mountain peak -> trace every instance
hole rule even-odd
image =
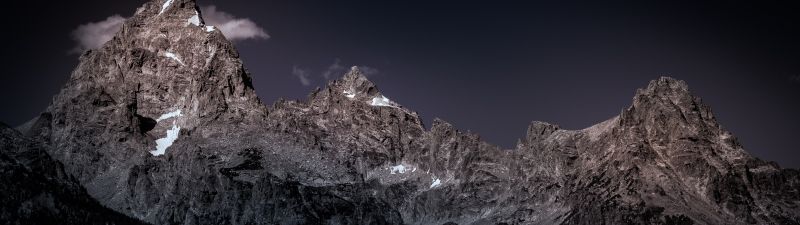
[[[178,12],[185,11],[190,11],[196,9],[197,5],[195,0],[151,0],[143,5],[143,6],[137,9],[135,16],[140,16],[149,17],[158,16],[169,17],[170,15],[179,14]]]
[[[352,66],[350,70],[345,76],[347,76],[349,74],[356,76],[365,76],[361,70],[360,70],[358,66]]]
[[[217,40],[214,42],[227,42],[221,32],[214,26],[206,25],[198,5],[194,0],[151,0],[138,8],[134,15],[126,21],[116,38],[144,38],[155,39],[159,38],[173,39],[173,37],[198,37],[196,38],[206,37]],[[169,47],[163,43],[152,46],[158,48]]]
[[[647,87],[638,90],[631,106],[623,111],[619,118],[619,125],[639,131],[633,133],[646,139],[650,144],[671,154],[679,154],[670,151],[683,151],[685,148],[666,148],[672,143],[695,142],[703,141],[717,143],[725,148],[718,149],[716,153],[723,152],[724,159],[714,159],[717,165],[734,164],[740,164],[742,159],[747,158],[746,154],[731,136],[730,132],[726,131],[717,121],[710,106],[706,105],[700,98],[691,94],[687,84],[683,81],[667,77],[662,77],[656,80],[651,81]],[[717,166],[721,168],[726,166]]]
[[[690,94],[688,86],[684,81],[680,80],[670,77],[663,76],[655,80],[650,81],[647,87],[639,90],[637,94],[666,95],[674,95],[679,94],[681,95],[686,94]]]
[[[527,132],[528,142],[534,142],[537,140],[545,138],[556,131],[561,129],[560,126],[546,122],[538,121],[532,121],[529,125]]]
[[[557,131],[561,130],[560,126],[546,122],[540,121],[531,121],[527,129],[526,135],[522,138],[518,139],[516,148],[519,149],[526,148],[524,147],[529,146],[542,142],[550,136]]]
[[[369,80],[363,72],[356,66],[352,66],[350,71],[349,71],[339,79],[332,82],[329,86],[334,91],[344,94],[348,98],[352,99],[359,98],[371,98],[375,97],[382,96],[379,91],[375,84]]]
[[[89,51],[82,55],[78,66],[72,74],[69,81],[43,115],[52,115],[53,124],[65,130],[75,129],[83,124],[75,121],[94,122],[124,133],[138,133],[154,140],[148,143],[165,141],[157,138],[166,133],[168,139],[178,137],[181,130],[210,129],[207,125],[217,121],[258,121],[266,116],[267,110],[254,91],[251,80],[234,46],[217,30],[203,24],[199,9],[193,0],[153,0],[140,7],[132,18],[126,20],[119,32],[101,48]],[[102,118],[91,117],[84,111],[104,111],[115,112]],[[49,116],[39,117],[49,122]]]
[[[632,108],[651,108],[656,105],[662,105],[667,107],[678,106],[687,110],[694,110],[690,107],[695,107],[700,103],[700,99],[692,95],[686,83],[687,82],[669,77],[661,77],[657,79],[650,81],[647,87],[638,89],[633,99],[633,103]]]
[[[627,109],[623,111],[621,118],[621,123],[628,123],[633,122],[633,118],[656,116],[652,118],[677,118],[681,121],[694,124],[698,124],[702,121],[711,124],[717,124],[711,111],[710,107],[704,104],[701,99],[693,95],[684,81],[668,77],[661,77],[657,79],[650,81],[647,87],[638,89],[633,99],[633,104]]]
[[[360,69],[356,66],[352,66],[350,71],[347,72],[341,79],[344,85],[348,86],[367,88],[374,88],[375,86]]]

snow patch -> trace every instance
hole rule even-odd
[[[165,56],[174,60],[175,60],[180,63],[180,64],[185,66],[185,65],[178,55],[175,54],[171,52],[167,52],[166,51]]]
[[[207,26],[205,28],[207,33],[208,32],[212,32],[216,29],[215,28],[214,26]]]
[[[201,26],[200,23],[199,13],[196,11],[195,10],[195,15],[189,18],[187,22],[196,26]]]
[[[370,105],[374,106],[378,106],[393,107],[397,108],[396,103],[395,103],[389,99],[382,95],[380,95],[375,97],[371,100]]]
[[[344,90],[343,93],[347,98],[352,99],[356,96],[355,91],[354,91],[351,89],[347,90]]]
[[[180,127],[178,126],[177,125],[176,121],[173,121],[172,128],[168,130],[167,131],[167,136],[156,140],[156,150],[150,152],[152,155],[157,156],[164,155],[166,151],[166,149],[172,145],[177,139],[180,131]]]
[[[393,166],[389,168],[391,174],[403,174],[409,170],[412,170],[412,172],[416,170],[416,168],[410,167],[406,167],[406,166],[401,164],[399,165]],[[413,168],[413,170],[411,169]]]
[[[432,185],[431,183],[430,188],[434,188],[440,186],[441,184],[441,180],[437,178],[433,177],[432,178]]]
[[[166,0],[162,6],[161,11],[160,10],[159,15],[163,13],[173,2],[175,0]]]
[[[170,118],[182,116],[182,112],[179,108],[178,110],[172,112],[166,113],[160,116],[156,121],[159,122],[163,120],[170,119]]]

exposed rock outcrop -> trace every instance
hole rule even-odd
[[[19,133],[0,122],[0,178],[0,203],[0,220],[5,224],[78,224],[145,224],[145,223],[104,207],[88,195],[85,190],[77,181],[64,171],[62,164],[54,160],[43,150],[47,147],[26,139]]]

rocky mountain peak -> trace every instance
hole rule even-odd
[[[713,115],[711,107],[704,103],[700,98],[693,95],[685,82],[667,77],[662,77],[656,80],[651,81],[647,87],[638,90],[631,106],[623,111],[619,118],[620,131],[610,138],[618,140],[636,140],[648,149],[668,165],[682,173],[686,173],[684,177],[695,177],[699,172],[716,171],[724,174],[731,168],[745,164],[750,157],[732,134],[721,126]]]
[[[353,66],[345,75],[338,80],[333,81],[330,85],[330,88],[336,91],[340,92],[349,98],[360,98],[369,99],[381,95],[375,84],[369,80],[366,76],[357,66]]]
[[[682,93],[688,94],[689,90],[688,86],[685,81],[680,80],[670,77],[663,76],[659,78],[651,81],[650,81],[647,87],[643,89],[639,89],[643,92],[658,94],[684,94]]]
[[[71,80],[55,104],[73,99],[82,94],[100,93],[101,101],[131,109],[133,114],[158,122],[174,119],[178,126],[190,128],[218,119],[245,119],[249,117],[260,117],[267,112],[253,90],[251,81],[232,43],[226,39],[218,29],[205,25],[195,1],[191,0],[153,0],[140,7],[132,18],[128,19],[114,38],[99,49],[87,51],[81,58],[80,64],[74,72]],[[86,101],[97,102],[96,98]]]
[[[646,100],[646,98],[656,98],[664,100],[675,100],[691,95],[690,91],[687,84],[684,81],[675,79],[670,77],[661,77],[657,79],[650,81],[647,87],[637,89],[634,97],[635,101],[638,100]]]
[[[524,144],[536,143],[546,138],[550,135],[556,131],[562,129],[557,125],[551,124],[546,122],[538,121],[534,121],[530,123],[530,124],[527,130],[526,140],[525,140]]]
[[[189,12],[193,11],[198,8],[195,0],[150,0],[139,8],[137,10],[133,17],[154,17],[169,18],[179,14],[183,11]]]
[[[234,46],[218,29],[205,25],[195,1],[189,0],[155,0],[146,3],[136,11],[133,17],[128,19],[114,37],[100,48],[87,51],[80,58],[79,64],[72,74],[68,82],[35,124],[46,124],[29,133],[37,133],[53,143],[60,143],[79,130],[91,129],[95,133],[107,133],[113,136],[96,136],[97,141],[116,140],[122,143],[136,145],[130,149],[149,149],[153,155],[162,155],[172,144],[190,132],[205,136],[225,132],[230,129],[212,125],[222,122],[226,124],[246,123],[255,124],[267,116],[267,108],[261,102],[253,89],[251,78],[244,67]]]
[[[646,117],[651,118],[650,122],[655,122],[660,123],[673,118],[683,123],[700,125],[717,126],[716,121],[710,107],[703,103],[701,99],[693,95],[690,91],[687,84],[683,81],[668,77],[662,77],[658,79],[651,81],[647,87],[642,89],[638,89],[633,100],[633,104],[627,109],[623,111],[621,118],[621,124],[633,125],[647,122],[640,120]]]
[[[379,110],[372,113],[376,113],[382,111],[393,112],[417,118],[414,121],[419,121],[417,113],[412,111],[393,101],[381,93],[376,85],[368,79],[366,75],[356,66],[352,66],[350,70],[340,78],[329,82],[325,89],[318,88],[309,95],[309,102],[313,109],[321,111],[329,111],[333,108],[358,108],[364,110],[370,111]]]
[[[687,84],[683,81],[668,77],[661,77],[658,79],[650,81],[650,82],[646,88],[637,89],[635,96],[634,96],[632,108],[636,108],[649,109],[658,106],[670,107],[675,106],[679,107],[696,105],[700,100],[692,95]]]

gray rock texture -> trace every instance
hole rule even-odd
[[[618,116],[584,130],[566,130],[544,122],[533,122],[515,149],[503,149],[483,141],[477,134],[465,132],[438,118],[426,129],[417,113],[387,98],[356,68],[300,101],[281,100],[268,107],[259,100],[234,46],[219,31],[203,24],[201,13],[193,0],[155,0],[145,3],[110,42],[99,49],[85,52],[69,81],[45,112],[21,129],[26,143],[39,145],[64,166],[65,173],[75,177],[93,199],[118,212],[155,224],[800,224],[800,172],[749,156],[734,136],[719,125],[709,107],[691,93],[684,82],[665,77],[652,81],[647,87],[637,91],[632,104]]]
[[[11,225],[40,224],[96,224],[100,225],[119,224],[145,224],[144,222],[128,217],[105,207],[88,195],[85,189],[72,177],[65,172],[61,163],[51,158],[45,151],[46,146],[42,146],[38,143],[25,139],[23,135],[0,122],[0,178],[0,222]]]

